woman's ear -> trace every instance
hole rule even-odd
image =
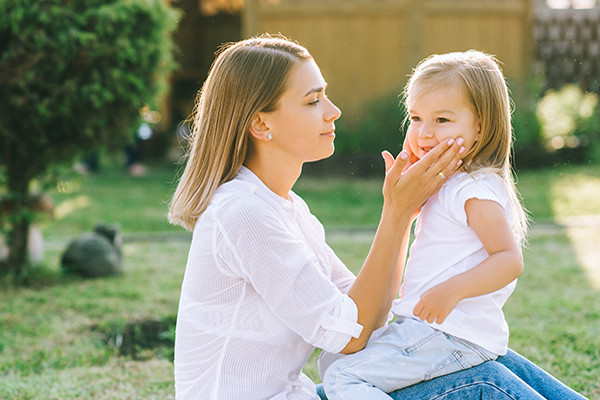
[[[252,136],[257,139],[264,141],[268,141],[272,139],[272,135],[269,128],[268,124],[266,123],[264,113],[259,112],[254,115],[251,121],[249,129]]]

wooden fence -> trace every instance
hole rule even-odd
[[[503,64],[504,71],[510,81],[522,81],[527,78],[530,67],[532,50],[531,29],[531,0],[247,0],[242,16],[242,34],[246,37],[265,32],[282,34],[307,47],[316,60],[329,84],[328,92],[333,101],[343,110],[346,120],[360,117],[360,111],[365,102],[391,92],[399,93],[406,82],[406,78],[418,61],[429,54],[475,49],[494,54]]]

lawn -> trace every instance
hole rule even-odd
[[[0,399],[173,399],[172,376],[172,349],[173,325],[187,252],[189,234],[167,224],[165,217],[175,171],[171,166],[154,166],[147,177],[131,178],[115,167],[108,166],[97,175],[73,176],[60,182],[52,194],[57,206],[57,219],[41,221],[46,239],[46,259],[31,275],[29,286],[18,288],[0,284]],[[600,215],[600,169],[596,166],[572,166],[535,171],[524,171],[519,174],[519,187],[534,221],[525,255],[526,269],[505,309],[511,330],[511,346],[590,398],[600,398],[600,250],[600,225],[581,215]],[[380,179],[352,179],[303,177],[295,188],[305,199],[326,227],[330,244],[347,264],[356,272],[366,255],[381,206]],[[119,277],[84,280],[61,276],[58,271],[58,260],[69,239],[90,229],[98,221],[120,224],[125,240],[123,248],[126,272]],[[316,380],[314,357],[306,367],[306,372]]]

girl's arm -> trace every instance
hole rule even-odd
[[[431,323],[436,321],[440,325],[448,315],[461,300],[491,293],[504,287],[516,279],[523,272],[523,259],[521,251],[512,233],[503,208],[496,201],[473,199],[466,201],[465,208],[467,216],[467,222],[479,238],[490,256],[473,268],[455,276],[425,292],[412,313],[420,319]]]

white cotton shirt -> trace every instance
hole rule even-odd
[[[474,231],[468,226],[465,205],[466,201],[470,199],[490,200],[499,203],[504,209],[508,220],[511,221],[511,210],[509,196],[499,176],[492,173],[482,173],[474,175],[459,173],[448,180],[436,194],[429,199],[420,212],[415,229],[415,240],[411,246],[409,259],[406,266],[401,298],[394,301],[392,311],[395,315],[415,318],[413,311],[421,296],[424,292],[449,278],[472,268],[488,257],[486,250]],[[502,309],[506,301],[516,286],[516,280],[503,288],[490,294],[462,300],[448,316],[442,324],[433,323],[428,325],[452,335],[474,343],[497,355],[504,355],[507,351],[509,331]]]
[[[183,281],[177,321],[175,347],[175,377],[176,399],[249,400],[318,399],[314,384],[300,371],[314,349],[318,347],[334,353],[341,351],[352,338],[360,335],[363,327],[357,323],[358,311],[354,302],[345,294],[355,278],[325,242],[324,229],[301,198],[290,192],[288,201],[272,192],[248,169],[243,167],[234,179],[220,186],[206,210],[196,223]]]

